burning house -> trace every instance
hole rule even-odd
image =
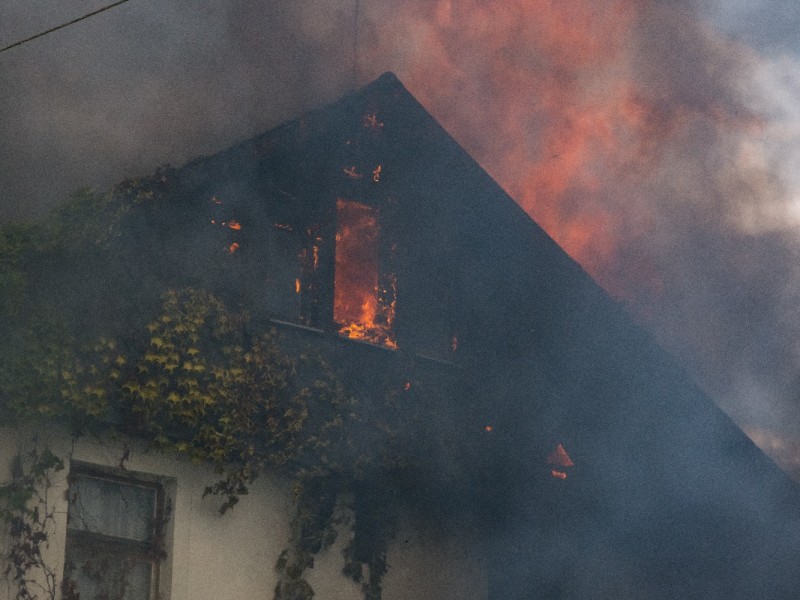
[[[370,389],[394,389],[392,410],[427,415],[423,422],[412,420],[409,452],[420,466],[413,481],[403,480],[397,496],[420,499],[421,514],[408,510],[387,552],[386,598],[794,598],[800,586],[793,555],[800,547],[800,491],[685,374],[670,357],[461,149],[390,73],[360,91],[244,143],[156,178],[155,201],[125,216],[124,235],[114,244],[121,264],[119,290],[99,290],[79,312],[87,329],[103,311],[119,311],[135,321],[149,306],[136,292],[148,280],[167,281],[174,287],[201,286],[251,313],[253,322],[278,329],[290,345],[309,344],[324,349],[367,410],[381,415],[388,408],[370,396]],[[142,473],[136,489],[153,490],[151,504],[174,494],[169,541],[159,583],[162,597],[213,597],[241,586],[233,595],[246,598],[275,587],[274,564],[287,533],[279,486],[267,481],[236,509],[230,525],[189,498],[200,468],[143,453],[128,471],[115,470],[118,454],[88,442],[73,452],[78,487],[125,486],[130,469]],[[335,558],[327,557],[310,570],[320,598],[354,598],[359,590],[333,578]],[[92,527],[72,523],[51,543],[57,564]],[[49,286],[69,289],[76,276],[54,271]],[[133,525],[109,535],[142,542]],[[373,431],[362,431],[367,445],[387,442]],[[252,521],[259,523],[258,541],[253,541]],[[97,528],[112,515],[98,515]]]

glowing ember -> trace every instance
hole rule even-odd
[[[379,165],[372,171],[373,175],[373,180],[376,184],[380,181],[381,171],[382,171],[382,167],[383,166]]]
[[[562,444],[559,443],[547,458],[547,464],[558,468],[551,470],[551,476],[562,480],[567,478],[567,473],[564,469],[574,466],[574,463],[569,456]]]
[[[230,229],[235,230],[241,230],[242,228],[241,224],[237,221],[235,220],[231,220],[227,225]]]
[[[301,292],[301,282],[299,278],[296,278],[295,281],[295,290],[296,294],[300,294]]]
[[[379,242],[377,217],[375,209],[359,203],[342,199],[337,199],[337,222],[334,289],[334,320],[341,325],[339,333],[353,339],[360,339],[392,348],[397,348],[392,327],[395,309],[396,281],[392,276],[388,289],[379,289]]]
[[[486,425],[484,428],[484,429],[486,432],[490,432],[493,431],[493,426],[491,425]]]
[[[383,129],[384,123],[377,118],[377,113],[370,113],[363,116],[362,123],[363,127],[369,129],[374,130],[378,130]]]
[[[240,246],[236,241],[229,246],[228,251],[231,255],[232,254],[236,252],[240,249]]]
[[[569,456],[562,444],[559,443],[547,458],[547,464],[559,467],[570,467],[574,466],[574,463]]]
[[[356,166],[344,167],[343,172],[351,179],[358,180],[363,178],[362,174],[358,172]]]

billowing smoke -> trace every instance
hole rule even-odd
[[[393,35],[416,43],[416,54],[407,58],[405,82],[456,137],[539,223],[614,295],[627,304],[738,422],[797,430],[798,301],[800,296],[797,193],[798,71],[793,59],[768,60],[739,42],[722,37],[686,6],[621,1],[556,3],[522,0],[515,2],[439,2],[424,13],[407,8],[401,21],[406,29]],[[386,54],[378,35],[375,56]]]
[[[679,358],[728,413],[741,424],[790,430],[800,424],[798,359],[800,280],[798,265],[800,209],[797,205],[800,65],[794,55],[768,50],[720,5],[702,18],[690,4],[633,0],[517,0],[361,1],[354,69],[354,4],[328,0],[261,3],[135,0],[93,19],[0,55],[0,196],[6,220],[39,215],[81,184],[104,188],[126,176],[146,173],[163,162],[179,164],[199,154],[210,153],[333,98],[390,69],[521,205]],[[0,46],[73,16],[12,0],[0,14]],[[723,37],[709,19],[736,38]]]

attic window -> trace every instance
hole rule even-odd
[[[385,275],[381,274],[381,243],[378,213],[377,209],[355,201],[339,198],[337,202],[337,224],[335,254],[334,300],[334,318],[340,334],[349,338],[358,339],[392,348],[397,348],[393,329],[396,289],[396,280],[392,274]]]

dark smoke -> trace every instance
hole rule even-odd
[[[800,423],[798,356],[800,282],[794,171],[799,110],[795,102],[799,69],[789,31],[799,12],[788,2],[760,3],[758,11],[717,3],[702,14],[688,3],[616,1],[557,4],[546,2],[380,2],[362,2],[359,66],[361,83],[392,69],[482,165],[612,293],[626,303],[740,424],[792,432]],[[150,173],[160,163],[180,164],[197,155],[211,153],[349,91],[352,80],[352,5],[331,0],[263,3],[134,0],[119,8],[0,56],[0,206],[3,221],[40,217],[81,185],[104,189],[126,176]],[[0,8],[0,46],[77,15],[61,5],[44,6],[13,0]]]

